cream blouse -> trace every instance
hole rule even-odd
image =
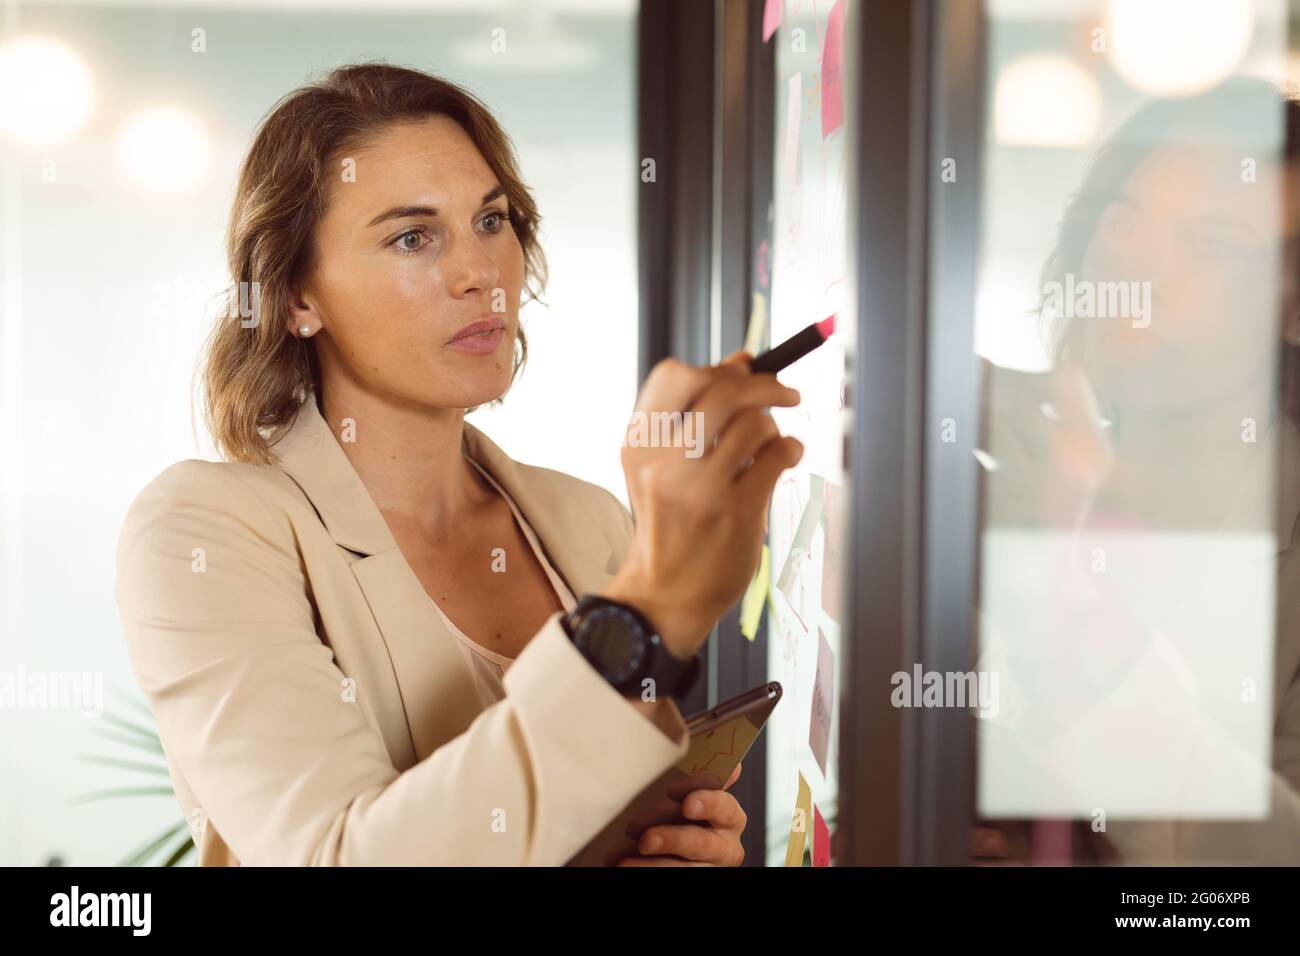
[[[502,678],[515,659],[495,652],[483,646],[463,633],[430,598],[448,630],[457,641],[473,675],[480,699],[484,709],[506,697]],[[510,507],[515,519],[551,583],[566,613],[576,606],[576,599],[547,558],[534,532],[513,500],[487,470],[471,457],[465,456],[502,496]]]

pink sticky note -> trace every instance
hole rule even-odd
[[[842,73],[842,48],[844,9],[844,0],[838,0],[829,13],[821,60],[821,110],[823,139],[842,126],[843,116]]]
[[[814,814],[813,867],[830,867],[830,843],[831,835],[828,827],[815,803],[813,807]]]
[[[763,41],[768,42],[782,21],[783,0],[766,0],[763,23]]]

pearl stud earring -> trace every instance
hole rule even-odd
[[[299,334],[303,337],[309,337],[312,333],[311,325],[304,324],[299,327]]]

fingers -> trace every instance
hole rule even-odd
[[[1113,449],[1101,426],[1099,405],[1085,371],[1077,365],[1068,362],[1047,373],[1030,373],[994,368],[989,379],[989,451],[1005,473],[1003,483],[1013,475],[1029,476],[1032,483],[1043,488],[1059,484],[1063,480],[1086,488],[1102,480],[1114,463]]]
[[[719,438],[717,446],[708,454],[706,464],[711,468],[726,472],[725,477],[734,478],[748,462],[752,460],[761,448],[780,434],[776,423],[763,407],[751,407],[740,411]]]
[[[1009,855],[1009,846],[1005,835],[994,827],[972,827],[970,834],[970,855],[975,858],[1003,858]]]
[[[1046,373],[1030,373],[991,365],[987,389],[988,402],[987,418],[990,431],[990,451],[999,460],[1036,462],[1044,459],[1050,443],[1052,421],[1046,416],[1045,405],[1051,394]]]
[[[749,377],[750,356],[742,350],[727,356],[718,366],[694,366],[673,357],[663,359],[653,367],[644,384],[636,408],[642,410],[685,411],[692,408],[705,390],[720,377],[741,378]]]
[[[1075,365],[1064,365],[1052,376],[1051,391],[1054,408],[1058,416],[1064,446],[1061,451],[1061,464],[1069,473],[1090,477],[1096,474],[1103,474],[1113,462],[1110,444],[1100,426],[1100,412],[1095,395],[1084,371]]]
[[[695,367],[671,358],[663,360],[655,366],[642,389],[636,407],[637,411],[698,412],[698,439],[702,448],[712,450],[738,414],[753,409],[795,406],[802,399],[797,391],[781,384],[772,376],[750,374],[748,353],[741,351],[731,354],[718,365],[708,368]],[[757,446],[753,430],[737,435],[728,458],[739,455],[738,449]],[[749,459],[747,455],[736,460],[736,470]]]
[[[700,789],[687,794],[682,804],[682,817],[695,822],[684,824],[667,824],[651,826],[642,833],[638,843],[639,863],[628,862],[628,865],[676,865],[672,862],[652,864],[651,860],[675,857],[682,861],[691,861],[710,865],[735,866],[744,861],[744,851],[739,840],[747,822],[747,816],[734,796],[722,790]],[[728,785],[739,777],[739,764],[728,781]]]
[[[770,439],[755,455],[753,464],[736,480],[736,493],[746,497],[760,505],[769,500],[776,482],[783,471],[797,464],[803,455],[804,447],[793,435]]]
[[[718,364],[730,366],[734,365],[741,368],[748,373],[754,357],[744,350],[737,350],[726,357]]]
[[[671,857],[628,857],[619,861],[616,865],[622,867],[706,867],[716,865],[711,863],[684,860]]]
[[[1079,366],[1073,363],[1061,365],[1051,377],[1050,390],[1055,408],[1062,423],[1069,426],[1096,430],[1099,426],[1100,413],[1096,399],[1086,374]]]
[[[725,784],[722,789],[727,790],[739,777],[741,773],[743,764],[738,763]]]
[[[694,791],[683,801],[682,815],[689,820],[696,820],[720,828],[743,829],[746,822],[746,815],[733,795],[723,790],[702,789]]]
[[[709,449],[740,412],[749,408],[790,407],[798,404],[801,398],[797,391],[781,384],[772,376],[746,374],[736,369],[726,370],[720,367],[707,387],[699,396],[691,410],[700,414],[700,430],[703,437],[703,447]]]
[[[735,866],[743,859],[743,849],[740,844],[738,831],[722,830],[691,824],[671,826],[657,826],[645,832],[638,843],[638,851],[644,857],[676,856],[683,860],[719,866]]]
[[[668,358],[659,362],[653,367],[642,388],[635,409],[646,411],[654,410],[675,411],[689,409],[709,384],[713,377],[710,369],[690,365],[675,358]]]

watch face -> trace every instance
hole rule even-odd
[[[634,677],[640,670],[645,654],[645,649],[638,625],[630,616],[616,608],[602,608],[591,615],[581,630],[581,644],[589,659],[608,680],[617,685]]]

